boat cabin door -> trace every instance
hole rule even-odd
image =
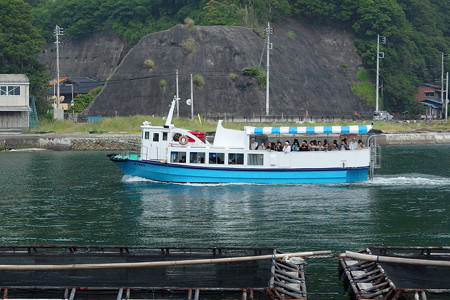
[[[142,159],[149,160],[161,160],[165,158],[166,151],[168,144],[167,138],[168,136],[168,132],[156,131],[147,131],[147,130],[143,132],[143,141],[141,151],[141,155]]]

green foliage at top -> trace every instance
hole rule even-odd
[[[30,94],[36,96],[36,103],[38,111],[40,115],[44,114],[47,109],[45,98],[45,91],[49,78],[45,69],[37,60],[36,55],[43,47],[45,42],[39,29],[32,25],[33,19],[31,13],[31,6],[22,0],[0,0],[0,73],[19,74],[26,74],[30,81]]]

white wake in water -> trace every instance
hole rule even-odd
[[[141,182],[155,182],[155,181],[148,179],[140,177],[134,176],[124,175],[121,181],[126,183]]]
[[[416,173],[412,173],[410,174],[384,175],[376,175],[373,180],[369,180],[364,182],[350,183],[352,185],[371,187],[406,187],[431,188],[448,187],[450,190],[450,178]],[[191,186],[198,186],[202,187],[209,186],[224,186],[237,185],[264,186],[271,185],[294,186],[310,186],[310,184],[307,185],[303,184],[265,184],[257,183],[259,184],[251,183],[166,183],[152,180],[140,177],[126,175],[122,178],[122,182],[127,183],[152,182],[162,184],[182,185]],[[349,185],[349,183],[332,183],[328,184],[319,184],[323,186],[334,186]]]
[[[414,173],[410,174],[384,175],[375,176],[373,180],[362,183],[361,184],[372,186],[387,186],[410,187],[427,188],[446,187],[450,187],[450,178],[423,174]]]
[[[147,182],[150,182],[162,184],[182,185],[193,186],[198,186],[202,187],[207,186],[218,186],[239,185],[258,185],[260,184],[248,183],[186,183],[166,182],[162,182],[135,176],[124,175],[121,181],[125,183]]]

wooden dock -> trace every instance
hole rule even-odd
[[[450,247],[397,247],[379,246],[367,248],[357,253],[348,252],[340,255],[339,264],[339,275],[350,298],[360,300],[378,300],[413,299],[417,300],[438,299],[450,299]]]
[[[291,253],[283,253],[273,248],[207,247],[85,246],[0,246],[0,297],[6,299],[170,299],[262,299],[307,299],[303,257],[330,253],[330,251]]]

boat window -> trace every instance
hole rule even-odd
[[[150,132],[146,131],[144,133],[144,139],[149,139],[149,133]]]
[[[263,165],[264,163],[264,155],[262,154],[248,154],[248,165]]]
[[[154,133],[153,136],[153,140],[154,142],[158,142],[159,140],[159,133]]]
[[[168,137],[168,133],[167,132],[163,132],[162,140],[165,141],[167,141]]]
[[[244,162],[244,155],[241,153],[229,153],[228,156],[228,164],[235,164],[242,165]]]
[[[190,163],[205,163],[205,153],[203,152],[191,152],[190,155]]]
[[[224,164],[224,153],[209,153],[209,164]]]
[[[186,163],[186,152],[177,152],[173,151],[175,152],[171,152],[170,161],[173,163]]]

